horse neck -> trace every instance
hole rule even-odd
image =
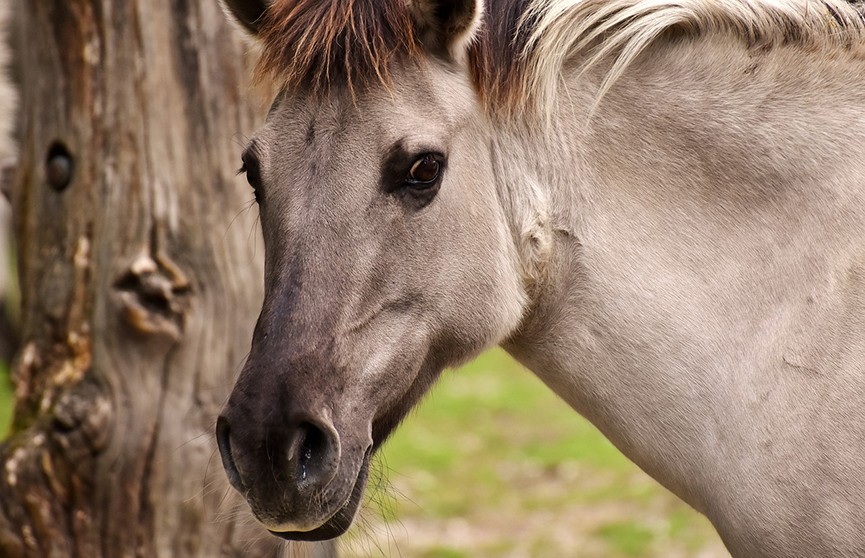
[[[814,296],[830,296],[827,276],[844,274],[844,264],[862,272],[865,207],[861,150],[843,148],[865,144],[863,62],[841,54],[809,53],[787,46],[756,54],[722,36],[673,45],[656,45],[620,78],[589,118],[597,76],[566,76],[547,142],[526,130],[509,134],[498,144],[519,171],[509,178],[507,195],[524,213],[513,219],[517,230],[534,215],[546,237],[546,256],[534,265],[543,272],[523,324],[504,346],[575,408],[586,416],[632,459],[693,506],[703,510],[703,490],[719,480],[715,446],[726,431],[736,431],[747,448],[760,417],[746,417],[737,411],[770,389],[799,389],[778,363],[813,358],[821,338],[804,338],[796,328],[801,326],[805,301]],[[828,298],[827,307],[843,302]]]

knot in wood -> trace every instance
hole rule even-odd
[[[68,456],[77,459],[99,452],[105,448],[109,440],[115,415],[112,403],[102,389],[92,382],[84,382],[63,393],[53,409],[51,436],[53,440],[60,444]]]
[[[184,327],[190,289],[189,281],[176,265],[165,257],[158,255],[154,258],[149,255],[139,255],[115,283],[115,288],[119,293],[124,321],[136,331],[146,334],[164,334],[175,340],[181,337]]]
[[[49,186],[54,190],[59,192],[65,190],[72,181],[74,164],[72,157],[65,145],[59,142],[56,142],[49,148],[46,160],[46,176]]]

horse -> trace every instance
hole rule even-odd
[[[371,457],[446,367],[456,366],[499,344],[603,432],[628,458],[712,522],[733,557],[865,556],[865,170],[865,19],[861,5],[833,0],[225,0],[223,8],[259,51],[255,75],[277,93],[265,122],[242,153],[242,168],[259,204],[265,249],[265,296],[246,362],[216,424],[217,443],[227,475],[265,529],[288,540],[335,538],[350,528],[364,493]]]

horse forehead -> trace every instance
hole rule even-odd
[[[309,92],[281,93],[271,107],[271,119],[275,116],[281,127],[291,127],[294,135],[308,136],[310,131],[332,135],[357,133],[370,135],[378,138],[387,137],[389,132],[418,125],[430,120],[445,124],[473,110],[475,95],[467,78],[439,64],[431,63],[394,68],[391,84],[387,87],[381,85],[362,90],[354,90],[347,86],[335,87],[327,94],[319,95]]]
[[[296,152],[304,146],[312,146],[342,135],[350,128],[349,117],[345,108],[337,99],[316,99],[299,96],[280,96],[271,109],[264,135],[269,143],[278,144],[290,141],[290,152]]]
[[[370,103],[352,106],[320,104],[318,108],[307,107],[298,109],[290,106],[283,106],[277,115],[256,138],[270,151],[270,161],[275,165],[289,164],[282,170],[301,171],[340,167],[344,164],[352,164],[356,172],[362,170],[356,167],[360,160],[367,161],[377,169],[382,156],[394,145],[407,136],[441,135],[439,124],[429,119],[423,111],[395,100],[387,104]]]
[[[369,137],[379,137],[387,123],[377,121],[358,106],[347,105],[337,99],[310,99],[302,98],[285,98],[272,108],[267,125],[258,135],[265,144],[277,153],[277,157],[281,158],[287,155],[306,159],[310,157],[323,157],[347,148],[354,150],[369,147]]]

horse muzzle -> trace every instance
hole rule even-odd
[[[256,518],[273,534],[290,540],[322,540],[336,537],[345,532],[351,524],[361,501],[367,478],[371,444],[350,443],[345,452],[338,431],[323,415],[298,414],[275,428],[268,428],[229,405],[217,421],[216,436],[223,465],[231,485],[246,498]]]

